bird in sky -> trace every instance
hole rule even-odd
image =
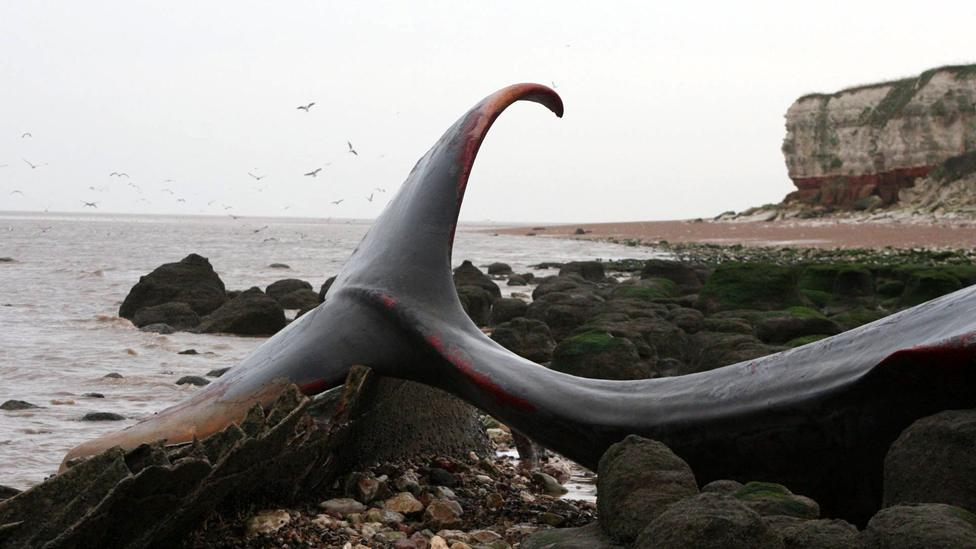
[[[171,195],[175,194],[172,190],[168,188],[165,188],[161,190],[161,192],[165,192],[171,194]]]
[[[268,176],[266,175],[259,176],[249,172],[248,171],[248,175],[255,179],[255,180],[259,181]]]
[[[128,182],[127,185],[131,187],[136,189],[137,191],[141,192],[141,187],[136,184],[132,182]]]
[[[21,136],[21,138],[25,138],[30,137],[32,138],[32,134],[29,132],[24,132]]]
[[[35,169],[39,166],[33,164],[29,161],[23,158],[22,159],[23,161],[29,165],[31,169]]]
[[[166,183],[172,182],[175,180],[170,179],[166,179],[161,182]]]
[[[187,201],[183,198],[177,198],[177,202],[185,203]]]
[[[304,174],[306,176],[318,177],[317,176],[317,174],[323,169],[321,168],[317,168],[314,170]]]
[[[367,198],[366,196],[366,200],[371,203],[373,201],[374,195],[372,192]]]
[[[299,110],[303,110],[307,112],[309,112],[311,108],[315,105],[315,102],[311,102],[306,105],[301,105],[296,108]]]
[[[553,81],[551,81],[551,86],[553,90],[557,89],[557,86],[555,82]]]
[[[354,148],[350,141],[347,141],[348,148],[348,152],[357,156],[359,156],[357,152]]]
[[[331,204],[337,205],[343,202],[345,200],[343,199],[339,199],[335,201],[330,202],[333,203]]]
[[[82,201],[85,207],[90,207],[98,209],[97,208],[97,202],[90,202]]]
[[[24,194],[22,191],[18,190],[14,190],[9,193],[11,194],[18,194],[22,195]]]
[[[208,202],[207,203],[208,207],[209,206],[213,204],[216,200],[212,200]]]
[[[222,204],[222,206],[225,211],[233,208],[232,207],[232,206]]]
[[[129,174],[122,172],[113,172],[109,175],[112,176],[129,178]]]
[[[386,191],[384,188],[376,187],[375,186],[374,191],[376,191],[381,193],[385,193]]]

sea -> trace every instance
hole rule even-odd
[[[65,452],[82,442],[124,427],[189,397],[198,387],[174,384],[183,375],[203,375],[215,368],[234,366],[263,342],[263,338],[183,333],[164,335],[142,332],[116,314],[122,301],[138,279],[163,263],[174,262],[193,252],[208,258],[228,289],[263,288],[282,277],[308,280],[317,290],[326,278],[337,273],[370,226],[368,221],[278,218],[0,212],[0,291],[0,403],[13,399],[31,402],[39,407],[21,411],[0,411],[0,484],[24,490],[56,472]],[[461,225],[458,230],[453,257],[456,266],[467,258],[480,267],[496,261],[509,263],[516,272],[554,273],[530,267],[540,262],[661,257],[657,250],[592,241],[545,237],[497,235],[486,225]],[[80,421],[87,412],[121,413],[124,421]],[[531,292],[532,287],[509,287],[501,283],[502,292]],[[89,398],[86,393],[101,393],[105,398]],[[197,350],[197,355],[178,354],[187,349]],[[273,263],[287,264],[288,269],[272,268]],[[104,377],[115,372],[123,377]]]

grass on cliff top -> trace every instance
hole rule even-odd
[[[976,63],[972,64],[960,65],[947,65],[929,69],[916,76],[895,79],[858,85],[850,87],[831,93],[816,92],[805,94],[796,100],[799,101],[816,98],[837,98],[845,94],[875,88],[895,85],[906,82],[921,82],[923,86],[936,74],[943,71],[950,72],[958,79],[976,76]]]

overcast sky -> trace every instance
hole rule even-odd
[[[718,7],[711,2],[465,2],[21,1],[0,2],[0,167],[0,210],[93,211],[82,202],[97,202],[98,211],[338,217],[376,217],[415,162],[454,120],[485,95],[515,82],[554,83],[567,108],[561,121],[535,103],[516,104],[500,118],[486,140],[470,180],[462,220],[574,222],[690,218],[777,201],[792,189],[780,151],[786,109],[801,94],[911,75],[937,65],[976,61],[976,2],[730,2]],[[129,173],[130,179],[108,176],[113,171]],[[309,113],[295,107],[315,101]],[[322,167],[316,179],[302,174]],[[346,152],[350,140],[359,154]]]

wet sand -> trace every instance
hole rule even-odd
[[[663,240],[672,243],[705,243],[726,245],[811,247],[816,248],[903,248],[970,249],[976,246],[976,224],[959,222],[930,224],[887,222],[826,221],[724,222],[679,221],[658,221],[512,227],[493,231],[501,234],[526,235],[587,239],[615,239],[621,241],[639,241],[650,245]],[[588,232],[584,235],[574,234],[579,227]]]

